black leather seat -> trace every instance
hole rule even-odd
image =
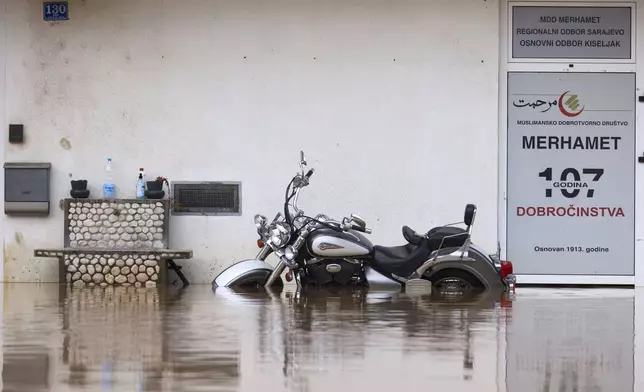
[[[467,239],[467,231],[461,228],[452,226],[448,226],[446,227],[436,227],[430,230],[427,234],[430,244],[431,251],[441,248],[454,247],[459,247],[463,245]]]
[[[423,264],[428,258],[431,252],[439,248],[442,241],[442,248],[451,247],[459,247],[467,240],[467,231],[461,228],[455,227],[437,227],[432,229],[424,236],[418,234],[408,226],[404,226],[402,230],[403,236],[409,243],[402,246],[389,247],[379,246],[373,246],[373,265],[375,269],[395,274],[402,277],[407,277]]]
[[[422,236],[416,233],[414,230],[407,226],[403,226],[402,230],[403,236],[408,243],[415,245],[420,245],[421,239],[422,241]]]
[[[426,235],[430,242],[431,251],[437,249],[441,246],[441,241],[443,248],[447,247],[462,246],[467,237],[467,231],[458,227],[448,226],[446,227],[436,227],[430,230]],[[408,226],[404,226],[402,230],[403,236],[408,243],[418,246],[423,238],[424,236],[420,235]]]
[[[401,246],[390,247],[378,246],[373,246],[373,266],[375,269],[395,274],[402,277],[407,277],[423,263],[427,260],[430,253],[429,246],[429,242],[426,238],[421,238],[420,245],[409,244]]]

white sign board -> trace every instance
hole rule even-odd
[[[632,11],[632,7],[568,6],[512,6],[512,58],[555,59],[631,59]]]
[[[514,262],[516,274],[565,275],[634,275],[635,219],[635,73],[566,73],[512,72],[508,76],[507,200],[507,258]]]

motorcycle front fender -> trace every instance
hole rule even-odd
[[[261,260],[253,259],[249,259],[238,262],[230,266],[220,273],[212,282],[213,287],[236,287],[244,285],[264,285],[274,268],[273,266]]]

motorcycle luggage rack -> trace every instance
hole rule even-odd
[[[436,250],[432,252],[434,255],[433,260],[436,260],[440,252],[443,248],[444,250],[443,245],[446,239],[448,239],[462,236],[466,236],[469,238],[465,242],[459,249],[461,255],[461,259],[466,253],[469,248],[470,240],[470,232],[464,232],[462,233],[458,233],[443,237],[439,246]],[[441,226],[446,228],[447,226]]]

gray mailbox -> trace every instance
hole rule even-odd
[[[5,214],[12,215],[48,215],[50,210],[50,175],[51,163],[4,163],[5,175]]]

